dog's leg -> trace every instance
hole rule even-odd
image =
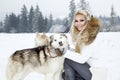
[[[45,75],[45,80],[53,80],[53,74],[51,73]]]
[[[32,72],[32,68],[33,69],[31,65],[27,65],[25,66],[24,67],[24,68],[21,74],[21,79],[19,80],[24,80],[25,77],[31,72]]]
[[[61,77],[62,71],[62,69],[60,69],[55,73],[56,72],[46,74],[45,76],[45,80],[62,80],[62,75]]]
[[[61,73],[62,72],[57,72],[56,74],[50,73],[46,75],[45,76],[45,80],[62,80]]]
[[[17,64],[13,62],[11,58],[10,58],[7,66],[6,73],[6,80],[13,80],[13,78],[17,72],[18,65],[15,65]]]
[[[29,65],[25,65],[23,69],[19,69],[18,73],[16,73],[13,79],[14,80],[24,80],[24,79],[31,71],[31,70]]]
[[[30,74],[30,69],[29,71],[30,68],[24,65],[24,67],[22,63],[21,65],[21,63],[12,61],[12,59],[10,59],[7,66],[6,75],[6,80],[24,80],[24,79],[29,72]]]
[[[63,80],[62,77],[63,65],[61,65],[60,69],[55,73],[53,77],[54,77],[54,80]]]
[[[6,76],[6,80],[12,80],[14,75],[14,72],[13,72],[11,67],[9,66],[7,66]]]
[[[27,72],[23,71],[24,72],[17,73],[13,78],[13,80],[24,80],[24,78],[31,72]]]
[[[54,76],[53,77],[54,80],[62,80],[61,73],[62,72],[56,72]]]

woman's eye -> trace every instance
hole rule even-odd
[[[80,22],[83,22],[85,20],[80,20]]]
[[[78,20],[75,20],[75,22],[78,22]]]
[[[86,20],[82,19],[81,20],[77,21],[79,20],[75,20],[75,22],[82,22]]]

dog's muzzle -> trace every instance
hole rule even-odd
[[[58,45],[63,46],[63,43],[61,42],[58,43],[60,44]]]

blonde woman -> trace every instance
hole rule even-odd
[[[89,69],[91,65],[94,56],[92,56],[92,52],[88,51],[89,50],[93,51],[92,50],[94,49],[90,48],[91,44],[93,44],[96,37],[99,31],[100,27],[100,23],[98,19],[90,15],[87,11],[83,10],[79,10],[75,12],[75,13],[71,27],[71,36],[74,47],[74,51],[73,49],[71,50],[67,50],[67,51],[64,56],[65,57],[64,66],[64,71],[65,71],[63,75],[64,80],[91,80],[92,76],[92,75]]]

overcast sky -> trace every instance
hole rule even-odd
[[[16,14],[16,15],[19,14],[20,14],[21,9],[23,6],[24,3],[29,11],[30,8],[32,4],[35,9],[36,4],[37,5],[38,5],[44,16],[49,16],[50,12],[52,14],[54,18],[58,17],[62,18],[61,17],[67,16],[69,12],[69,8],[70,0],[0,0],[0,20],[3,20],[6,14],[10,14],[12,12]],[[111,5],[113,5],[116,13],[120,16],[120,9],[119,9],[120,7],[119,2],[120,4],[120,0],[86,0],[86,2],[88,2],[91,8],[92,15],[93,13],[95,16],[104,15],[102,16],[106,15],[104,16],[110,16]],[[79,0],[75,0],[76,4]]]

